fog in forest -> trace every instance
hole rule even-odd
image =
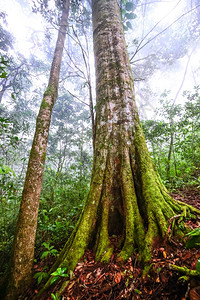
[[[199,150],[200,140],[200,87],[199,83],[200,73],[200,0],[118,0],[135,87],[135,97],[148,148],[155,168],[166,187],[172,190],[190,185],[200,186],[200,154]],[[0,257],[3,252],[0,264],[0,274],[5,272],[13,239],[27,167],[36,126],[37,117],[48,86],[61,17],[62,0],[0,0],[0,237]],[[66,236],[70,235],[84,205],[89,188],[93,160],[96,110],[96,84],[93,45],[92,12],[90,0],[73,0],[70,5],[69,15],[59,80],[58,94],[52,113],[48,141],[46,157],[40,202],[36,247],[40,255],[42,242],[48,241],[61,247]]]
[[[184,90],[188,90],[198,84],[199,70],[199,58],[198,54],[199,42],[199,6],[198,1],[182,1],[139,1],[134,11],[133,19],[127,19],[124,15],[124,22],[126,37],[135,83],[137,99],[141,112],[142,118],[148,118],[156,107],[161,94],[165,91],[171,91],[170,96],[177,104],[183,101],[182,94]],[[37,96],[34,92],[37,88],[41,89],[43,84],[45,87],[45,75],[48,76],[48,69],[47,64],[51,62],[54,48],[56,33],[56,28],[58,28],[56,16],[52,24],[46,20],[40,13],[33,13],[34,1],[2,1],[1,10],[1,31],[7,30],[12,41],[12,45],[6,49],[6,54],[12,55],[19,63],[23,60],[27,60],[29,67],[32,85],[30,88],[32,92],[29,97],[29,101]],[[85,23],[85,33],[87,42],[83,34],[79,41],[73,31],[75,29],[77,35],[79,29],[75,28],[72,18],[70,22],[69,34],[66,43],[66,50],[71,54],[65,54],[65,58],[62,66],[65,79],[66,84],[76,97],[77,102],[80,95],[80,100],[88,102],[88,96],[84,89],[84,81],[80,73],[86,71],[81,53],[82,49],[89,47],[90,58],[88,62],[92,71],[92,82],[94,87],[95,81],[92,50],[93,52],[92,40],[91,19],[89,28]],[[82,85],[81,90],[77,91],[72,79],[66,81],[70,73],[79,78],[79,85]],[[53,1],[48,1],[49,5],[49,9],[54,9]],[[81,6],[86,5],[89,13],[90,9],[87,3],[82,3]],[[6,34],[1,43],[6,42]],[[47,67],[47,72],[41,69]],[[5,53],[2,46],[2,55]],[[71,56],[75,56],[71,62]],[[78,43],[82,43],[81,47]],[[37,71],[37,75],[33,74]],[[126,26],[127,23],[130,27]]]

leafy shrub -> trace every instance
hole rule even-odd
[[[185,245],[187,249],[194,248],[198,248],[200,245],[200,228],[196,228],[190,232],[185,236],[189,237],[186,242],[186,245]]]

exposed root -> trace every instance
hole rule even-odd
[[[118,256],[118,260],[123,262],[127,260],[134,252],[134,248],[138,248],[140,254],[142,254],[144,248],[144,244],[145,232],[143,222],[138,206],[137,197],[135,191],[134,183],[130,160],[129,155],[127,150],[124,154],[124,161],[122,165],[121,178],[122,176],[122,195],[124,204],[125,220],[125,241],[122,250]]]
[[[98,228],[96,239],[95,251],[96,253],[95,259],[98,261],[107,262],[109,262],[111,256],[113,252],[114,248],[111,244],[109,238],[108,228],[109,218],[109,212],[111,200],[112,193],[111,188],[112,188],[113,176],[113,168],[110,163],[110,159],[108,159],[107,162],[106,172],[103,187],[103,195],[101,196],[100,209],[101,207],[100,216],[100,220],[97,222],[100,222],[100,226]]]
[[[120,150],[118,156],[107,150],[102,157],[102,161],[104,161],[104,167],[100,168],[101,161],[93,172],[92,180],[90,190],[87,201],[79,221],[70,238],[63,249],[60,256],[52,268],[50,274],[59,267],[67,269],[67,272],[73,271],[78,261],[82,258],[87,247],[93,241],[93,248],[96,253],[96,261],[109,262],[114,249],[109,236],[112,235],[109,228],[110,222],[113,222],[110,216],[113,208],[118,210],[123,205],[121,215],[123,219],[122,222],[121,234],[124,238],[122,249],[117,258],[118,262],[123,262],[127,260],[137,251],[144,268],[144,273],[148,272],[150,267],[149,262],[152,256],[152,248],[155,240],[159,236],[163,239],[170,239],[172,234],[182,238],[187,230],[184,226],[180,227],[180,222],[192,216],[200,215],[200,211],[191,206],[175,200],[168,195],[166,190],[156,173],[152,164],[141,130],[136,133],[135,144],[136,153],[133,161],[132,148],[122,145]],[[44,291],[51,285],[51,277],[37,296],[38,299]],[[183,268],[184,273],[196,274],[194,270],[188,271]],[[115,195],[114,190],[117,187],[119,195]],[[119,161],[115,170],[115,161]]]
[[[187,276],[194,277],[200,277],[200,274],[195,270],[188,269],[188,268],[184,266],[182,267],[175,265],[170,264],[169,267],[169,268],[178,272]]]

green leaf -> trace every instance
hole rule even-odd
[[[200,228],[196,228],[187,234],[185,235],[188,236],[200,236]]]
[[[56,300],[56,296],[52,293],[51,294],[51,298],[52,296],[53,300]]]
[[[43,246],[47,249],[49,250],[49,248],[50,244],[45,242],[43,242],[42,245]],[[47,212],[46,209],[45,212]],[[44,212],[44,211],[43,210],[43,212]]]
[[[61,276],[65,273],[66,269],[67,268],[59,268],[54,272],[50,274],[53,276]]]
[[[125,16],[127,19],[134,19],[138,16],[134,13],[126,13]]]
[[[0,174],[8,174],[12,173],[14,177],[16,176],[14,171],[8,166],[6,165],[2,165],[4,166],[0,167]]]
[[[4,56],[1,56],[1,60],[0,63],[5,64],[3,65],[8,66],[9,62],[8,60],[5,60]]]
[[[185,246],[187,250],[188,249],[198,247],[200,243],[200,237],[199,235],[197,236],[191,236],[187,241]]]
[[[125,6],[125,9],[128,11],[132,11],[137,7],[131,2],[127,2]]]
[[[52,249],[51,251],[51,255],[56,256],[58,253],[59,252],[55,249]]]
[[[56,276],[52,278],[50,284],[52,284],[56,281],[58,280],[59,276]]]
[[[53,299],[54,300],[56,300],[56,297],[52,292],[51,295]]]
[[[7,74],[4,70],[0,75],[0,78],[7,78]]]
[[[132,26],[132,24],[128,21],[127,20],[126,25],[127,27],[131,29],[133,29]]]
[[[16,100],[15,96],[12,92],[11,96],[13,100]]]
[[[126,14],[126,10],[124,9],[122,9],[121,12],[123,15]]]
[[[39,277],[41,272],[39,272],[37,273],[33,276],[36,280],[38,277]]]
[[[52,292],[51,295],[53,299],[54,300],[59,300],[61,298],[57,295],[59,294],[57,293],[54,295]]]
[[[40,284],[43,278],[43,276],[41,274],[38,278],[38,284]]]
[[[49,251],[44,251],[46,252],[43,252],[40,258],[42,259],[46,257],[50,254]]]
[[[197,262],[196,269],[197,272],[200,276],[200,257]]]
[[[42,279],[47,277],[47,273],[45,272],[39,272],[35,274],[34,276],[35,280],[36,278],[39,285],[40,284],[42,280]]]

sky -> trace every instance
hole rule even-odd
[[[26,57],[29,57],[30,53],[34,51],[34,39],[30,41],[31,36],[34,37],[34,32],[41,32],[41,35],[44,35],[44,23],[40,15],[33,14],[29,5],[28,7],[28,1],[26,1],[26,7],[21,6],[18,1],[14,0],[0,0],[0,4],[1,10],[6,12],[7,16],[8,30],[14,35],[15,39],[15,52],[19,51],[23,55]]]
[[[182,91],[185,89],[190,89],[198,83],[198,77],[193,73],[197,65],[200,65],[200,59],[199,50],[197,46],[199,43],[196,45],[191,45],[191,50],[190,48],[188,54],[190,57],[190,53],[193,52],[188,65],[188,56],[183,57],[178,60],[176,66],[176,70],[173,69],[173,72],[169,72],[167,69],[167,72],[159,71],[155,75],[152,81],[152,83],[156,90],[172,90],[172,95],[176,96],[176,95],[182,83],[185,75],[185,79],[183,84]],[[185,6],[185,1],[178,1],[164,1],[162,5],[164,6],[162,8],[160,5],[159,14],[160,19],[164,18],[162,23],[166,26],[171,23],[175,20],[180,17],[183,12],[188,10],[184,10]],[[181,97],[177,98],[177,102],[180,101]],[[155,14],[158,14],[157,10],[155,10]],[[187,15],[181,19],[186,19]],[[188,18],[189,16],[192,14],[188,14]],[[163,80],[159,79],[163,78]],[[175,7],[175,9],[172,8]],[[181,96],[181,90],[180,94]]]
[[[200,57],[199,53],[200,39],[198,41],[191,44],[188,48],[188,54],[180,58],[172,65],[165,65],[159,70],[157,70],[148,82],[152,92],[158,95],[156,98],[166,90],[171,90],[170,97],[174,100],[176,97],[175,104],[179,104],[184,101],[182,94],[184,90],[191,90],[194,86],[198,84],[199,78],[199,73],[198,66],[200,66]],[[190,1],[182,0],[163,1],[155,1],[156,3],[150,5],[143,9],[143,14],[145,15],[143,28],[138,24],[137,28],[142,32],[141,36],[145,36],[150,31],[149,28],[154,28],[148,37],[150,39],[156,35],[160,31],[167,27],[179,18],[180,20],[174,23],[174,25],[165,31],[166,39],[163,45],[158,44],[161,48],[164,47],[170,48],[170,44],[171,34],[173,34],[179,38],[185,30],[184,26],[187,26],[188,19],[194,15],[194,11],[186,15],[185,13],[192,8],[188,5]],[[152,113],[152,109],[154,109],[158,106],[157,98],[155,101],[151,98],[148,105],[143,106],[143,118],[155,117]],[[155,54],[156,52],[156,45],[159,40],[159,37],[151,42],[154,44],[152,48]],[[136,84],[136,90],[143,88],[146,83],[147,82]],[[177,52],[181,51],[180,46],[177,40]],[[176,46],[176,41],[173,36],[172,41]],[[146,53],[148,56],[148,51],[152,51],[150,46]],[[192,51],[192,54],[188,62],[188,57]],[[142,18],[138,20],[142,25]],[[145,50],[140,57],[144,57]],[[151,27],[149,27],[149,23],[152,23]],[[138,100],[142,102],[143,98]],[[146,1],[150,3],[154,1]],[[180,17],[184,14],[185,14],[181,19]],[[149,102],[145,99],[145,103]]]

